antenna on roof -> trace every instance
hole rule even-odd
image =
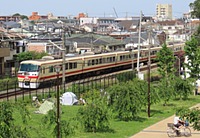
[[[117,12],[116,11],[114,7],[113,8],[113,9],[117,18],[118,18]]]

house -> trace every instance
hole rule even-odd
[[[76,52],[80,52],[80,50],[84,50],[97,52],[106,51],[113,51],[120,48],[124,48],[125,46],[125,44],[121,41],[113,38],[109,36],[104,35],[90,34],[75,34],[77,35],[73,35],[66,40],[73,42],[74,45],[73,46]]]
[[[29,16],[29,20],[38,21],[36,20],[44,19],[48,19],[48,14],[47,16],[43,15],[39,15],[38,12],[32,12],[32,14],[33,15]]]
[[[33,23],[29,20],[21,20],[17,23],[21,24],[21,28],[28,30],[33,31]]]
[[[150,40],[149,35],[147,31],[143,31],[145,32],[141,32],[140,43],[139,40],[139,34],[137,33],[131,33],[130,37],[125,38],[124,41],[127,45],[126,44],[126,48],[130,48],[127,46],[132,46],[130,47],[135,49],[139,46],[137,45],[144,46],[148,46],[150,44]],[[161,45],[159,39],[158,40],[158,36],[157,32],[153,32],[152,35],[151,39],[151,43],[153,46],[157,46]]]
[[[21,28],[21,24],[14,21],[10,21],[6,22],[2,22],[2,27],[6,29],[17,28]]]
[[[63,42],[61,38],[59,37],[50,36],[46,35],[47,36],[44,35],[40,36],[36,37],[38,38],[33,38],[29,39],[29,42],[27,44],[27,51],[31,51],[42,52],[48,53],[50,55],[57,57],[61,57],[62,53]],[[66,40],[65,41],[65,47],[66,51],[64,52],[69,53],[73,44],[70,41]]]
[[[158,27],[159,25],[159,30],[163,30],[166,34],[168,36],[167,39],[169,41],[176,41],[174,36],[175,32],[176,34],[178,30],[184,30],[185,28],[185,23],[183,21],[179,20],[171,20],[169,21],[161,21],[157,22]]]
[[[24,52],[25,50],[25,43],[23,43],[24,36],[13,32],[9,30],[2,28],[0,28],[0,35],[1,33],[0,44],[0,76],[7,75],[11,75],[12,69],[14,67],[18,67],[17,62],[15,60],[16,55],[21,52]]]

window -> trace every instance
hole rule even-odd
[[[55,67],[51,66],[49,68],[49,73],[50,73],[54,72],[54,68]]]
[[[125,57],[127,61],[129,59],[129,55],[127,55]]]
[[[112,57],[110,57],[110,62],[112,62]]]
[[[91,64],[91,60],[88,60],[88,66],[92,65]]]
[[[110,58],[108,56],[107,61],[107,63],[110,63]]]
[[[74,62],[74,69],[77,68],[77,62]]]
[[[106,58],[103,58],[103,63],[106,63]]]
[[[99,64],[99,60],[98,62],[99,59],[96,59],[96,64]]]
[[[99,59],[99,64],[102,64],[102,58]]]
[[[121,57],[120,55],[120,61],[124,60],[123,59],[122,55]]]
[[[72,69],[73,67],[73,63],[69,63],[69,69]]]
[[[34,72],[39,71],[39,66],[38,65],[30,64],[21,64],[20,66],[20,70],[18,71],[23,71]]]
[[[95,60],[92,60],[92,65],[95,65]]]
[[[65,70],[68,70],[68,63],[66,63],[65,66]]]
[[[45,67],[42,68],[42,73],[45,74]]]

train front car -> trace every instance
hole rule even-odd
[[[20,63],[20,67],[18,73],[18,82],[19,88],[30,88],[35,89],[33,88],[38,88],[40,84],[39,79],[39,77],[40,65],[36,63],[33,62],[35,61],[24,61]]]

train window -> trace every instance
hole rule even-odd
[[[72,69],[73,68],[73,64],[71,63],[69,63],[69,69]]]
[[[115,62],[115,57],[113,57],[113,62]]]
[[[91,64],[91,60],[88,60],[88,66],[92,65]]]
[[[110,59],[111,58],[107,57],[107,63],[110,63]]]
[[[96,64],[99,64],[98,61],[100,59],[96,59]]]
[[[123,59],[122,55],[121,57],[120,55],[120,61],[124,60]]]
[[[65,70],[68,70],[68,63],[66,63],[65,66]]]
[[[129,58],[129,55],[126,55],[126,60],[130,59]]]
[[[39,67],[38,65],[30,64],[21,64],[20,67],[20,71],[24,71],[33,72],[38,71]]]
[[[132,58],[130,53],[128,56],[129,60],[130,59]]]
[[[134,58],[137,58],[137,54],[134,54]]]
[[[123,55],[122,58],[122,60],[125,60],[125,55]]]
[[[49,73],[50,73],[54,72],[54,68],[55,67],[51,66],[49,68]]]
[[[112,57],[110,57],[110,62],[112,62]]]
[[[77,62],[74,63],[74,68],[77,68]]]
[[[92,60],[92,65],[95,65],[95,60]]]
[[[45,67],[42,68],[42,73],[45,74]]]
[[[99,61],[100,64],[102,64],[102,58],[100,58]]]
[[[106,58],[103,58],[103,63],[106,63]]]

